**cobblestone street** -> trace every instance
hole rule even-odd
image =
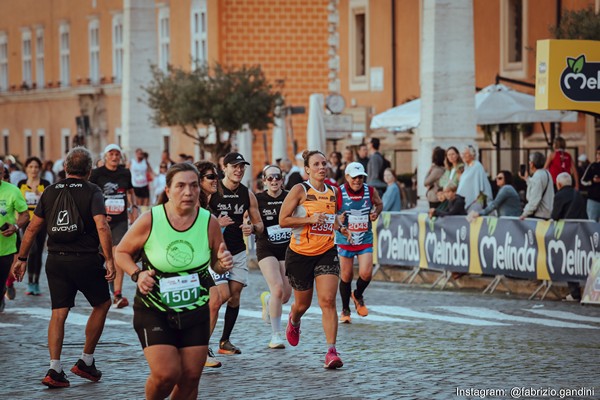
[[[316,300],[303,321],[299,347],[282,350],[267,349],[270,327],[262,321],[259,294],[268,287],[257,270],[250,272],[250,286],[242,293],[242,307],[231,340],[243,350],[240,356],[218,356],[224,366],[219,369],[205,369],[200,386],[200,398],[239,399],[317,399],[329,398],[382,399],[403,398],[428,399],[477,398],[481,396],[456,396],[466,389],[503,389],[505,394],[494,398],[510,398],[511,387],[547,388],[551,389],[593,387],[598,384],[594,365],[600,354],[600,309],[553,301],[532,301],[500,295],[488,296],[466,291],[436,291],[395,283],[373,282],[364,295],[371,314],[363,319],[353,313],[353,324],[339,326],[338,347],[345,367],[331,372],[322,368],[326,347],[320,321],[320,313]],[[68,319],[62,360],[71,383],[71,388],[50,390],[39,384],[49,366],[46,333],[50,310],[47,287],[40,298],[23,295],[24,284],[20,284],[16,300],[7,302],[6,311],[0,315],[0,365],[4,374],[0,391],[0,399],[143,399],[148,367],[131,324],[133,308],[111,309],[103,337],[96,353],[97,366],[105,373],[99,383],[88,382],[67,371],[81,354],[84,337],[84,325],[90,308],[81,296]],[[125,293],[132,300],[134,285],[126,281]],[[222,328],[220,320],[212,343],[215,347]],[[598,385],[590,398],[598,398],[600,391]],[[289,304],[284,307],[284,321],[289,309]]]

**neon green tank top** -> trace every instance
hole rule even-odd
[[[214,284],[208,270],[211,259],[211,251],[208,241],[208,228],[210,220],[210,212],[202,208],[198,210],[198,215],[191,227],[184,231],[177,231],[171,225],[167,217],[164,205],[159,205],[151,208],[152,222],[150,234],[143,248],[142,263],[144,270],[155,270],[155,277],[156,283],[152,291],[145,296],[138,292],[135,297],[139,304],[162,311],[171,310],[177,312],[195,309],[204,305],[208,302],[208,288]]]

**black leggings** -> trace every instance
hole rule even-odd
[[[6,281],[9,275],[10,270],[14,259],[14,254],[9,255],[1,256],[0,257],[0,298],[4,296],[6,288]]]
[[[29,252],[27,268],[28,272],[28,281],[30,284],[35,283],[35,284],[39,283],[39,278],[41,273],[42,265],[42,257],[47,234],[46,229],[42,228],[37,234],[33,242]]]

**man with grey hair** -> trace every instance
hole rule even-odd
[[[562,172],[557,177],[556,182],[558,191],[555,196],[551,216],[552,220],[569,219],[573,219],[588,220],[586,208],[586,200],[572,185],[572,178],[570,174],[566,172]],[[571,293],[564,299],[567,301],[581,301],[581,293],[579,283],[574,281],[569,281],[568,284]]]
[[[477,151],[473,145],[466,145],[461,153],[465,166],[464,171],[461,175],[456,193],[465,199],[465,209],[467,212],[474,211],[478,212],[484,209],[489,201],[493,200],[493,195],[490,183],[488,177],[482,164],[477,159]]]
[[[551,216],[551,211],[553,207],[554,197],[554,188],[551,175],[544,167],[545,157],[541,152],[532,152],[529,157],[529,170],[531,174],[527,180],[527,188],[526,195],[527,203],[520,218],[522,220],[528,217],[548,220]]]
[[[66,179],[47,187],[42,194],[34,212],[34,216],[25,233],[18,256],[13,265],[14,276],[18,281],[22,280],[26,267],[28,253],[39,230],[44,228],[46,220],[56,214],[54,207],[62,190],[71,193],[73,204],[68,203],[66,209],[59,212],[57,222],[77,220],[75,215],[70,215],[75,206],[85,228],[75,240],[62,241],[50,231],[53,221],[48,220],[48,255],[46,263],[46,270],[52,306],[52,313],[48,330],[48,344],[50,356],[50,368],[42,381],[44,385],[55,389],[70,386],[60,360],[61,355],[65,324],[69,311],[75,304],[75,298],[78,291],[82,292],[93,308],[85,328],[86,338],[81,359],[70,369],[75,374],[92,381],[99,381],[103,373],[95,368],[94,351],[102,333],[106,317],[111,304],[108,282],[114,280],[115,270],[113,259],[111,231],[106,219],[106,212],[102,193],[98,186],[87,181],[92,168],[92,157],[90,152],[82,147],[76,147],[67,154],[65,162]],[[99,244],[102,248],[104,257],[98,252]],[[104,266],[104,258],[106,259],[106,270]]]
[[[29,220],[28,208],[24,197],[19,189],[14,185],[0,179],[0,313],[4,311],[5,299],[6,283],[17,248],[17,236],[19,229],[26,225]],[[0,159],[0,172],[4,173],[4,164]],[[9,291],[9,298],[14,298]]]

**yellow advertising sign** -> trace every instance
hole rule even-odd
[[[537,110],[574,110],[600,113],[600,41],[580,40],[539,40],[537,44],[535,105]]]

